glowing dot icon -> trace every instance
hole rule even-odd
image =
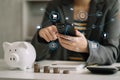
[[[38,26],[35,27],[38,29],[40,29],[42,27],[38,25]]]
[[[67,20],[69,20],[69,17],[64,18]]]
[[[108,34],[107,33],[103,33],[103,38],[106,39],[108,38]]]
[[[70,24],[73,26],[74,26],[74,23]]]
[[[40,8],[40,11],[43,12],[46,10],[44,8]]]
[[[111,21],[115,21],[114,17],[113,19],[112,17]]]
[[[72,11],[75,9],[71,8],[69,9]]]
[[[105,33],[104,36],[105,37],[108,35]]]
[[[103,16],[103,12],[99,11],[96,13],[97,18],[98,17],[99,17]]]
[[[96,25],[94,23],[92,26],[92,29],[95,29],[96,27]]]

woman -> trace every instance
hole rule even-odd
[[[118,4],[118,0],[54,0],[48,5],[42,24],[42,28],[39,30],[37,32],[32,41],[32,43],[34,46],[37,52],[37,61],[45,59],[60,60],[76,60],[85,61],[89,64],[111,64],[115,62],[117,58],[118,54],[118,50],[120,31],[118,16],[119,12]],[[75,36],[60,34],[57,26],[56,23],[68,24],[66,23],[68,23],[74,26],[75,32]],[[53,13],[60,13],[56,16],[60,16],[58,22],[53,20],[53,22],[50,17],[50,15]],[[50,44],[56,45],[57,43],[57,47],[53,50],[51,48]]]

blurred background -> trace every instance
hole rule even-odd
[[[25,40],[26,41],[31,41],[31,40],[37,29],[38,28],[40,28],[40,24],[42,20],[45,10],[46,6],[49,1],[52,1],[50,0],[0,0],[0,58],[3,58],[4,54],[3,52],[2,43],[7,41],[8,42],[21,41]]]
[[[31,40],[37,29],[38,28],[40,28],[40,24],[42,20],[45,10],[46,6],[49,1],[52,1],[50,0],[0,0],[0,58],[3,58],[4,53],[3,52],[2,43],[8,41],[8,42],[21,41],[31,41]]]

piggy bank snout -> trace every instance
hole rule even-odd
[[[17,54],[13,53],[9,56],[9,62],[15,63],[19,62],[19,56]]]

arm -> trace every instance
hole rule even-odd
[[[89,52],[89,56],[87,60],[87,64],[98,64],[102,65],[105,64],[103,65],[107,64],[105,65],[111,64],[115,62],[116,62],[118,55],[118,47],[119,43],[120,29],[119,19],[118,17],[119,11],[118,11],[119,9],[117,0],[112,2],[115,2],[113,6],[112,7],[111,4],[108,9],[109,9],[107,16],[106,14],[106,23],[108,24],[104,25],[104,30],[107,34],[108,32],[108,38],[106,42],[106,39],[103,39],[103,41],[101,37],[101,39],[102,41],[98,43],[88,40],[87,40],[83,34],[77,31],[76,32],[77,37],[68,36],[60,34],[59,35],[58,39],[59,39],[60,44],[66,49],[70,50],[71,51],[83,53],[85,53],[87,56]],[[108,21],[113,20],[110,22]],[[111,8],[110,7],[111,6]]]
[[[113,6],[111,6],[111,8],[108,12],[106,19],[106,22],[112,19],[115,21],[111,21],[109,24],[105,25],[104,29],[107,34],[108,32],[108,37],[109,35],[108,39],[107,44],[97,43],[90,41],[88,41],[89,45],[90,56],[89,57],[87,61],[88,64],[96,64],[94,63],[101,64],[111,64],[115,62],[116,62],[118,55],[118,48],[119,42],[120,28],[120,24],[119,24],[120,22],[118,17],[119,13],[119,8],[118,4],[119,5],[117,0],[116,0]],[[96,45],[97,47],[95,48],[94,46]],[[103,40],[102,42],[104,42]]]
[[[41,26],[43,27],[39,30],[38,30],[32,40],[32,42],[31,42],[34,47],[35,47],[37,55],[36,58],[37,56],[36,61],[37,61],[45,59],[48,59],[50,57],[49,44],[48,42],[39,35],[41,29],[45,28],[52,25],[51,21],[49,19],[49,15],[51,12],[51,11],[56,9],[56,7],[54,6],[57,6],[53,4],[55,4],[53,1],[49,3],[46,9],[46,10]]]

